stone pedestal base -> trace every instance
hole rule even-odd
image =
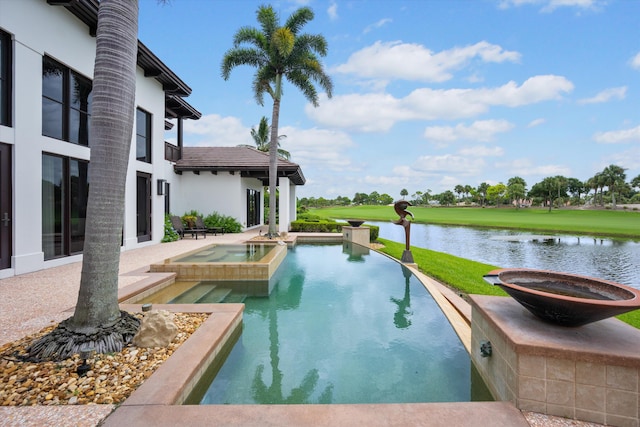
[[[370,233],[370,229],[367,227],[360,227],[342,226],[343,240],[345,241],[355,243],[364,246],[369,247]]]
[[[519,409],[585,421],[617,426],[639,426],[640,396],[639,392],[640,374],[640,331],[614,318],[607,319],[579,327],[563,327],[546,323],[533,316],[512,298],[471,295],[472,313],[471,357],[475,365],[497,400],[510,401]],[[490,346],[490,355],[486,354]]]
[[[409,250],[404,250],[401,259],[401,261],[406,264],[413,264],[414,262],[413,255],[412,257],[412,252]]]

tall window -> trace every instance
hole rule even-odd
[[[45,260],[74,254],[82,252],[84,243],[88,189],[88,162],[76,159],[45,154],[42,158],[42,244]]]
[[[0,30],[0,125],[11,126],[11,110],[12,104],[11,100],[12,86],[11,82],[12,64],[12,44],[10,35]]]
[[[151,241],[151,203],[152,199],[151,190],[151,175],[137,171],[137,234],[138,242]]]
[[[247,189],[247,227],[255,226],[260,224],[260,192],[256,190],[252,189]]]
[[[50,58],[44,56],[43,60],[42,107],[42,134],[54,138],[85,146],[89,146],[89,118],[91,113],[92,91],[92,85],[91,81]]]
[[[151,163],[151,114],[137,108],[136,117],[136,156],[137,160],[149,163]]]

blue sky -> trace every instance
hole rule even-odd
[[[330,48],[323,62],[334,83],[333,98],[322,96],[316,109],[292,86],[285,83],[280,118],[281,145],[301,167],[308,182],[296,192],[299,197],[353,197],[354,193],[378,191],[399,199],[401,189],[437,193],[462,185],[496,184],[518,175],[526,180],[528,188],[548,176],[562,175],[586,180],[611,163],[627,168],[627,181],[640,174],[640,1],[630,0],[478,0],[296,1],[282,0],[269,3],[279,12],[282,24],[296,7],[310,6],[316,17],[302,31],[325,36]],[[237,67],[226,82],[219,73],[223,54],[232,47],[232,37],[241,26],[259,27],[254,14],[263,1],[239,0],[173,0],[163,5],[156,0],[140,0],[139,39],[194,90],[186,100],[203,114],[199,121],[185,121],[185,144],[191,146],[230,146],[253,143],[250,133],[264,115],[271,119],[272,100],[266,95],[264,107],[256,104],[251,91],[252,67]]]

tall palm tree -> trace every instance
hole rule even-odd
[[[268,124],[268,119],[264,115],[261,119],[257,129],[252,127],[251,134],[257,149],[262,152],[269,152],[269,140],[271,128]],[[286,135],[278,135],[278,148],[277,152],[278,156],[286,160],[290,160],[291,154],[286,150],[280,148],[280,139],[286,138]],[[246,144],[240,144],[239,146],[249,147],[253,148],[254,147]]]
[[[99,2],[90,135],[91,146],[89,176],[90,187],[87,209],[87,222],[92,225],[86,228],[80,288],[74,313],[72,317],[61,322],[54,331],[31,344],[28,353],[34,360],[64,359],[79,351],[85,344],[93,342],[94,350],[101,353],[121,351],[124,345],[129,342],[137,330],[139,321],[129,314],[120,311],[117,298],[121,235],[123,225],[125,184],[133,125],[135,102],[138,19],[138,0],[103,0]]]
[[[616,208],[616,199],[615,194],[617,189],[625,185],[626,176],[625,169],[619,166],[613,164],[608,166],[601,172],[603,178],[604,186],[605,184],[608,188],[612,198],[612,207],[614,211]]]
[[[332,96],[333,85],[330,77],[325,72],[317,55],[327,56],[327,42],[322,35],[299,34],[303,26],[314,18],[314,12],[308,7],[300,8],[293,12],[284,25],[280,27],[279,16],[271,6],[260,6],[256,14],[260,29],[246,26],[239,29],[234,36],[233,47],[225,53],[221,67],[222,76],[226,81],[235,67],[242,65],[248,65],[256,68],[252,85],[254,96],[259,105],[263,105],[264,92],[268,93],[273,101],[269,156],[269,228],[268,235],[272,237],[277,235],[275,224],[276,212],[277,152],[280,106],[282,94],[283,77],[300,90],[308,101],[317,107],[319,97],[312,80],[324,89],[328,97]]]

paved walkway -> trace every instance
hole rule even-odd
[[[57,323],[71,316],[76,303],[79,289],[82,262],[74,263],[0,280],[0,345],[13,341],[40,330],[53,323]],[[140,279],[130,273],[157,262],[214,243],[236,243],[251,239],[258,234],[257,230],[239,234],[208,235],[206,239],[186,238],[175,242],[151,245],[141,248],[122,252],[120,262],[119,289]]]

